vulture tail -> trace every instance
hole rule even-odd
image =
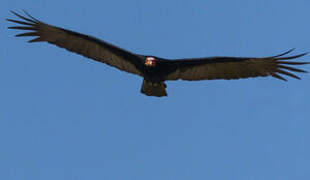
[[[166,88],[166,84],[163,82],[154,83],[146,80],[143,80],[142,88],[141,89],[141,93],[142,93],[148,96],[156,96],[158,97],[167,96],[167,93],[165,89]]]

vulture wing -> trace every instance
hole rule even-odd
[[[305,53],[293,56],[283,57],[285,55],[291,52],[293,49],[286,52],[275,56],[260,58],[229,57],[211,57],[207,58],[185,59],[180,59],[172,61],[165,61],[171,68],[175,70],[166,76],[165,80],[175,80],[179,79],[186,80],[196,80],[231,79],[236,79],[263,76],[272,76],[279,79],[286,81],[286,79],[279,75],[284,75],[299,79],[299,77],[290,72],[298,72],[305,73],[306,71],[292,67],[291,66],[299,65],[308,64],[307,62],[293,62],[288,60],[298,58],[307,54]]]
[[[100,62],[102,62],[127,72],[139,75],[143,75],[138,69],[143,63],[142,59],[137,55],[129,52],[110,44],[103,41],[87,35],[81,34],[76,32],[53,26],[47,24],[36,19],[30,15],[25,12],[28,17],[22,16],[12,11],[11,12],[25,21],[23,21],[8,19],[6,20],[19,24],[23,26],[17,26],[9,27],[9,29],[27,30],[28,32],[16,35],[17,37],[28,36],[34,36],[35,38],[27,42],[46,42],[57,45],[59,47],[64,48],[68,50]]]

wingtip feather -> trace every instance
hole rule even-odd
[[[19,24],[31,26],[34,26],[36,24],[33,24],[21,21],[10,19],[5,19],[8,21]]]
[[[33,20],[38,22],[42,22],[40,21],[39,20],[35,18],[31,15],[25,10],[23,9],[22,11],[29,17]]]
[[[41,38],[39,37],[28,41],[28,43],[41,42],[45,41]]]
[[[295,50],[295,48],[291,48],[293,49],[290,49],[287,51],[283,53],[273,56],[269,57],[270,58],[275,58],[283,56],[290,53]]]
[[[37,23],[36,20],[27,18],[11,10],[9,11],[14,14],[16,16],[29,22],[36,23]],[[26,13],[26,15],[27,15],[27,14]],[[30,16],[30,18],[31,18],[31,17]]]
[[[15,35],[16,37],[29,36],[40,36],[40,34],[36,32],[26,32],[28,33],[23,33]]]
[[[279,68],[285,69],[296,72],[302,73],[306,73],[308,72],[304,70],[291,67],[282,65],[278,65]]]
[[[8,29],[12,29],[25,30],[35,30],[37,29],[33,27],[21,26],[10,26],[12,27],[8,27]]]
[[[278,79],[285,81],[286,81],[288,80],[279,75],[275,73],[273,73],[270,75]]]
[[[301,53],[303,54],[299,54],[294,56],[282,57],[276,58],[276,60],[288,60],[298,58],[306,55],[309,53]]]
[[[289,76],[296,79],[301,79],[301,78],[289,72],[279,69],[276,71],[281,74]]]

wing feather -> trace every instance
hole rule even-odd
[[[166,76],[165,80],[175,80],[179,79],[186,80],[197,80],[230,79],[235,79],[255,77],[262,76],[260,77],[269,76],[269,75],[282,80],[287,80],[278,74],[280,74],[292,77],[297,79],[301,79],[290,72],[307,73],[304,70],[291,67],[293,65],[301,65],[308,64],[308,62],[298,62],[286,61],[288,60],[295,59],[303,56],[308,53],[299,54],[294,56],[288,56],[282,57],[293,51],[293,49],[283,53],[275,56],[260,58],[228,57],[211,57],[207,58],[185,59],[181,59],[173,61],[166,61],[171,66],[175,66],[174,71]]]
[[[76,32],[53,26],[49,25],[38,20],[33,17],[25,12],[25,14],[29,17],[25,17],[16,13],[17,12],[10,11],[15,15],[25,21],[14,20],[12,19],[7,19],[8,21],[19,24],[25,26],[13,26],[8,28],[10,29],[25,30],[30,32],[23,33],[15,35],[18,37],[27,36],[35,37],[34,39],[27,41],[31,43],[34,42],[40,42],[44,41],[84,56],[100,62],[102,62],[115,67],[121,70],[138,75],[142,75],[138,68],[143,63],[138,55],[134,54],[110,44],[103,41],[87,35],[81,34]]]

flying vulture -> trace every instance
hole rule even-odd
[[[225,79],[227,80],[262,76],[260,77],[271,76],[286,81],[281,75],[291,76],[292,78],[301,79],[291,72],[305,73],[306,71],[292,67],[298,65],[309,64],[306,62],[293,62],[289,60],[306,55],[306,53],[293,56],[284,56],[290,53],[293,49],[281,54],[275,56],[256,58],[258,57],[210,57],[198,58],[176,59],[167,59],[154,56],[142,55],[133,53],[93,37],[47,24],[33,17],[26,12],[26,17],[11,11],[15,15],[22,20],[7,19],[7,20],[20,25],[9,27],[9,29],[26,30],[27,32],[15,35],[18,37],[31,36],[36,37],[27,42],[47,42],[76,53],[100,62],[105,63],[120,70],[135,74],[143,77],[143,82],[141,92],[148,96],[156,96],[158,97],[167,96],[165,80],[178,80],[178,79],[191,81],[196,80],[204,80]]]

